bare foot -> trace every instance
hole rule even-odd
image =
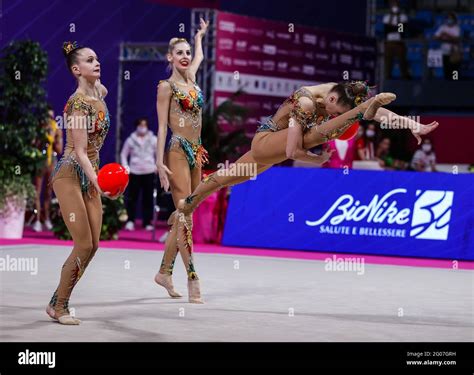
[[[382,106],[386,105],[390,103],[396,99],[396,95],[392,93],[379,93],[381,94],[377,94],[374,98],[370,99],[369,98],[370,103],[368,107],[365,111],[363,116],[364,120],[372,120],[375,116],[378,109]]]
[[[424,135],[428,134],[436,129],[439,125],[438,121],[434,121],[429,124],[423,124],[419,123],[416,129],[411,129],[412,133],[415,137],[417,140],[418,145],[421,144],[422,140],[421,136]]]

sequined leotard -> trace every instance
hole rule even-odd
[[[98,100],[93,100],[79,93],[75,93],[70,97],[65,106],[64,111],[64,118],[66,130],[66,144],[64,154],[57,164],[52,177],[51,183],[60,178],[71,177],[78,178],[82,192],[89,192],[92,187],[82,168],[77,160],[72,135],[72,125],[87,127],[88,142],[87,145],[87,155],[97,173],[99,166],[99,152],[104,142],[110,126],[110,119],[107,107],[102,97]],[[85,124],[78,125],[77,122],[71,122],[70,116],[75,112],[79,112],[87,120]]]
[[[275,114],[266,118],[261,122],[256,132],[274,132],[284,129],[288,127],[290,117],[294,118],[297,122],[303,126],[303,132],[306,132],[314,126],[319,125],[323,122],[329,119],[323,104],[317,101],[309,90],[303,87],[297,90],[281,104],[279,108]],[[310,112],[305,111],[300,105],[299,100],[302,97],[306,97],[312,100],[314,106],[314,110]]]
[[[202,125],[201,117],[204,100],[202,92],[198,85],[193,82],[193,87],[187,93],[179,88],[176,83],[171,80],[164,80],[170,84],[172,91],[172,97],[170,102],[169,117],[169,125],[173,134],[167,146],[167,151],[172,151],[184,152],[190,168],[201,167],[208,162],[208,154],[206,150],[202,145],[200,134]]]

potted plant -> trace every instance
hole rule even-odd
[[[42,86],[47,74],[47,55],[37,42],[28,41],[15,41],[4,47],[0,52],[0,90],[2,94],[0,101],[0,238],[22,238],[26,202],[34,197],[34,187],[31,180],[45,163],[45,157],[36,146],[38,140],[45,136],[42,126],[47,117],[47,105],[45,91]]]

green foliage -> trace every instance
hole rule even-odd
[[[31,179],[29,175],[19,175],[18,177],[2,180],[0,187],[0,217],[8,216],[10,212],[7,208],[6,204],[8,199],[13,207],[22,207],[24,202],[25,198],[30,200],[34,197],[35,193],[34,185],[31,183]]]
[[[13,193],[19,194],[19,202],[24,198],[32,198],[34,191],[32,184],[32,178],[45,163],[45,155],[38,149],[37,145],[45,136],[45,131],[42,126],[47,117],[47,106],[45,90],[42,86],[47,74],[47,53],[43,51],[38,43],[31,41],[15,41],[4,47],[0,52],[0,111],[0,179],[4,185],[0,190],[0,212],[5,203],[5,199]]]

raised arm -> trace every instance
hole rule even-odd
[[[164,80],[158,85],[157,92],[157,100],[156,104],[158,119],[158,130],[157,143],[156,160],[157,170],[159,174],[160,182],[161,187],[167,192],[169,189],[169,180],[168,176],[173,173],[168,169],[164,163],[164,154],[169,116],[169,108],[172,92],[170,84]]]
[[[374,120],[383,124],[389,124],[397,126],[401,128],[409,128],[417,140],[418,144],[421,144],[422,139],[421,136],[428,134],[434,130],[439,126],[439,122],[435,121],[425,125],[407,117],[401,116],[384,108],[379,108],[376,113]]]
[[[195,43],[194,44],[195,51],[194,52],[194,57],[188,71],[189,76],[194,82],[198,70],[200,65],[204,58],[203,50],[202,45],[202,39],[206,32],[210,21],[204,21],[201,17],[200,22],[200,27],[196,34],[194,38]]]

